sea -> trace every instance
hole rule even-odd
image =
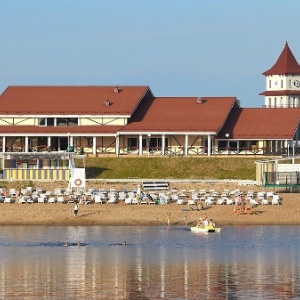
[[[0,299],[213,299],[300,299],[300,226],[231,226],[223,227],[220,233],[195,233],[190,231],[188,226],[169,226],[1,226],[0,243]]]

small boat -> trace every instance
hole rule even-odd
[[[207,233],[216,232],[220,232],[221,230],[221,228],[214,227],[210,225],[202,227],[200,226],[195,226],[190,228],[192,232],[202,232]]]

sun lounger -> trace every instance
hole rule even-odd
[[[4,199],[4,203],[12,203],[12,198],[10,197],[5,197]]]

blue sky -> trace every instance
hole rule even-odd
[[[265,78],[261,73],[270,68],[276,61],[287,41],[296,58],[300,62],[299,14],[300,8],[300,0],[131,0],[0,0],[0,94],[7,86],[16,85],[149,85],[155,96],[235,96],[240,99],[243,107],[261,107],[264,101],[263,96],[257,95],[265,89]]]

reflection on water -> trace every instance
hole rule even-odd
[[[298,226],[242,227],[225,227],[221,233],[203,234],[192,233],[183,227],[71,227],[37,227],[6,226],[1,228],[0,247],[0,299],[163,299],[299,299],[299,254],[300,247]],[[124,239],[128,242],[127,246],[122,245]],[[76,246],[78,241],[82,246]],[[69,246],[65,247],[66,242]]]

